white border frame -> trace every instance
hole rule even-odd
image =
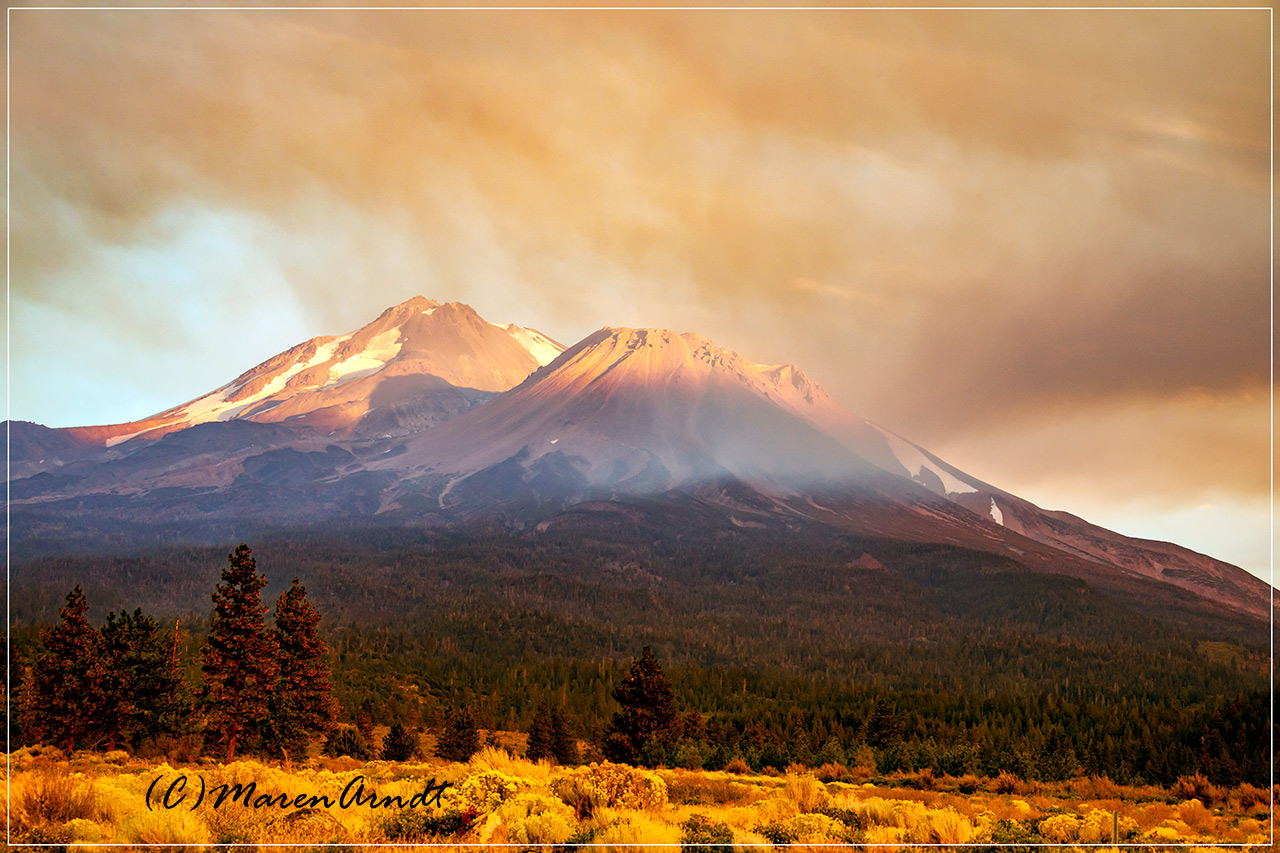
[[[1270,641],[1271,665],[1267,735],[1271,766],[1270,806],[1271,816],[1271,840],[1240,843],[1188,841],[1184,843],[1104,844],[1100,847],[1152,848],[1231,847],[1274,847],[1275,840],[1275,492],[1275,6],[881,6],[707,6],[703,5],[673,6],[203,6],[55,6],[33,5],[5,7],[5,844],[17,848],[40,847],[388,847],[392,848],[445,847],[510,848],[559,847],[563,844],[410,844],[386,843],[326,844],[214,844],[128,844],[120,843],[84,844],[14,843],[9,781],[12,777],[13,663],[11,654],[13,621],[10,600],[9,448],[10,428],[9,390],[12,385],[13,312],[9,284],[10,254],[10,189],[13,184],[10,103],[9,39],[13,12],[247,12],[1031,12],[1232,12],[1267,12],[1267,31],[1271,37],[1270,168],[1271,232],[1270,315],[1270,396],[1271,408],[1270,475],[1271,491],[1270,550],[1271,600]],[[1010,847],[1000,843],[926,844],[925,843],[861,844],[857,847],[956,847]],[[759,847],[798,847],[847,848],[850,844],[768,844]],[[1079,844],[1016,844],[1011,847],[1089,847]],[[678,844],[633,844],[629,847],[682,847]],[[592,843],[578,847],[604,847],[608,845]],[[747,845],[709,845],[713,847],[743,847]]]

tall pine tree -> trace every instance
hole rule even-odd
[[[533,762],[554,757],[554,733],[552,715],[549,705],[544,702],[537,709],[532,720],[526,747],[526,757]]]
[[[558,706],[551,710],[552,754],[558,763],[564,765],[574,765],[579,763],[580,756],[573,726],[567,716],[567,712],[562,707]]]
[[[456,709],[450,708],[445,711],[443,725],[437,740],[436,752],[439,757],[449,761],[466,762],[480,749],[479,732],[470,710],[466,706]]]
[[[266,729],[266,748],[272,753],[282,749],[295,757],[304,755],[311,738],[328,734],[336,722],[337,710],[333,704],[328,649],[318,632],[320,616],[307,599],[305,588],[294,578],[291,587],[277,598],[274,612],[275,636],[278,648],[277,688],[271,699]]]
[[[267,579],[259,575],[249,547],[242,542],[228,558],[228,566],[222,570],[222,581],[212,595],[214,608],[203,653],[204,688],[202,702],[207,724],[226,748],[226,762],[234,760],[237,743],[245,736],[257,732],[257,724],[267,715],[269,698],[275,686],[278,668],[276,637],[266,629],[261,593]]]
[[[628,674],[611,695],[623,707],[613,717],[605,731],[603,747],[606,757],[615,762],[635,764],[641,761],[642,753],[651,754],[657,746],[670,742],[678,735],[681,720],[675,705],[674,691],[650,649],[645,646],[640,659],[635,660]]]
[[[89,747],[94,746],[100,734],[104,697],[104,678],[106,670],[102,655],[102,637],[86,619],[87,604],[80,587],[76,586],[67,596],[65,605],[60,611],[62,622],[40,634],[44,652],[39,655],[31,672],[31,680],[24,697],[22,723],[24,737],[28,743],[51,743],[61,746],[69,755],[76,746]]]
[[[172,636],[161,629],[152,618],[135,609],[133,613],[110,613],[101,630],[103,655],[106,666],[103,682],[104,706],[100,721],[108,750],[121,743],[136,747],[145,739],[174,734],[181,728],[186,708],[185,687],[171,657]]]

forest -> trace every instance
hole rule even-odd
[[[1169,785],[1195,773],[1217,785],[1269,783],[1267,626],[1169,593],[1156,611],[1120,593],[956,547],[843,536],[790,536],[772,531],[723,538],[667,525],[605,532],[588,527],[548,534],[478,527],[463,531],[305,531],[254,543],[268,599],[285,592],[287,579],[299,577],[321,618],[339,723],[442,734],[463,709],[479,730],[528,733],[550,708],[583,746],[582,760],[603,757],[618,687],[644,646],[651,647],[669,679],[681,721],[643,763],[690,768],[865,767],[876,773],[910,772],[1051,780],[1102,775],[1121,783]],[[209,627],[209,598],[226,549],[179,546],[136,556],[68,555],[37,558],[13,567],[15,696],[69,588],[82,587],[92,619],[147,603],[148,617],[163,625],[186,685],[198,684]],[[191,743],[199,732],[177,731],[143,749]]]

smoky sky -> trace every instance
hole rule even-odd
[[[61,426],[137,419],[203,393],[308,336],[348,332],[410,295],[469,302],[487,319],[533,326],[568,344],[605,325],[694,330],[761,363],[796,362],[852,410],[916,441],[990,482],[1053,505],[1076,499],[1118,513],[1206,506],[1267,521],[1270,365],[1270,12],[1260,10],[676,11],[418,10],[13,10],[10,30],[11,416]]]

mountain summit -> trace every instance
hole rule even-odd
[[[484,321],[470,306],[460,303],[441,303],[419,296],[388,309],[372,322],[346,335],[314,337],[252,368],[229,383],[197,399],[134,423],[77,429],[75,435],[112,446],[140,436],[152,439],[202,423],[236,420],[315,427],[327,431],[393,431],[430,426],[512,387],[565,348],[540,332],[513,324],[503,327]]]

